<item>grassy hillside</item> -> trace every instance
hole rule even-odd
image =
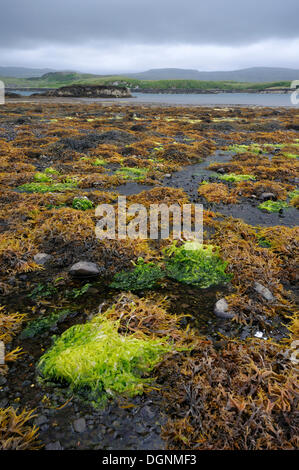
[[[268,88],[283,87],[289,87],[291,83],[286,81],[267,83],[252,83],[228,81],[213,81],[191,80],[141,80],[117,76],[104,76],[89,74],[81,74],[73,72],[58,72],[56,73],[48,73],[39,78],[31,78],[27,79],[6,77],[0,77],[7,87],[54,88],[60,88],[58,87],[74,84],[88,84],[109,85],[114,84],[125,85],[133,89],[137,87],[141,90],[144,89],[164,90],[179,89],[199,89],[206,90],[210,89],[233,90],[243,90],[250,89],[263,90]]]

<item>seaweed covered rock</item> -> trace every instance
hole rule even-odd
[[[49,90],[42,94],[38,94],[38,96],[68,97],[85,97],[112,98],[127,98],[132,97],[130,90],[126,87],[117,86],[109,85],[72,85],[68,86],[64,86],[54,90]]]

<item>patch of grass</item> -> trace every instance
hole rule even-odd
[[[218,176],[219,179],[230,182],[238,182],[242,181],[255,180],[256,178],[255,176],[246,174],[239,174],[229,173],[231,174],[227,174]]]
[[[162,270],[159,266],[152,262],[148,263],[144,262],[143,258],[138,258],[137,264],[135,264],[135,269],[131,272],[123,271],[118,273],[114,276],[113,281],[110,285],[110,287],[121,290],[126,291],[136,291],[146,289],[150,289],[156,286],[157,282],[162,279],[164,275]]]
[[[40,360],[38,367],[44,380],[57,381],[65,381],[70,385],[71,389],[79,391],[83,389],[90,391],[95,400],[100,403],[110,396],[121,394],[129,396],[134,396],[143,392],[144,386],[151,381],[143,376],[149,374],[153,368],[161,359],[164,354],[172,349],[165,339],[151,339],[147,337],[137,338],[135,334],[129,335],[121,335],[118,331],[121,321],[112,321],[100,314],[87,323],[73,326],[56,339],[53,346]]]
[[[120,176],[125,179],[140,180],[144,179],[147,175],[148,169],[146,168],[138,168],[122,167],[121,169],[117,170],[115,174]]]
[[[26,183],[18,187],[19,190],[34,193],[58,192],[63,192],[71,190],[76,189],[78,184],[76,181],[70,181],[66,182],[58,183],[53,183],[49,184],[45,182],[40,182]]]
[[[76,197],[73,199],[72,206],[73,208],[79,210],[83,210],[83,211],[94,208],[93,207],[93,202],[91,201],[86,197]]]
[[[226,283],[231,280],[231,276],[225,272],[227,265],[220,257],[218,248],[211,245],[203,245],[197,242],[188,242],[179,247],[174,243],[164,251],[165,257],[166,272],[169,277],[183,283],[194,285],[203,288]]]
[[[262,203],[258,206],[259,209],[268,211],[269,212],[274,213],[279,212],[283,209],[285,209],[288,207],[289,207],[287,203],[282,201],[273,201],[269,200]]]

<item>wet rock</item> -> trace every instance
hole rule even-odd
[[[272,200],[276,200],[277,198],[275,194],[270,192],[265,192],[260,195],[260,199],[263,201]]]
[[[266,300],[270,302],[275,300],[275,298],[269,289],[257,282],[255,282],[254,285],[254,290],[259,294]]]
[[[35,263],[36,263],[43,266],[48,262],[51,260],[52,256],[46,253],[37,253],[34,257],[34,259]]]
[[[229,308],[228,304],[224,298],[223,298],[219,300],[215,303],[214,310],[215,315],[219,318],[227,319],[231,319],[234,317],[234,313],[230,311],[229,312]]]
[[[52,442],[48,444],[45,446],[45,450],[63,450],[63,448],[60,443],[59,441],[55,441],[57,442]]]
[[[0,386],[2,386],[6,384],[7,383],[7,379],[3,376],[0,376]]]
[[[9,401],[7,397],[4,397],[0,402],[0,408],[5,408],[8,404]]]
[[[81,261],[71,266],[69,273],[73,276],[80,277],[89,277],[96,276],[100,274],[100,270],[97,264],[92,262],[82,261]]]
[[[40,415],[40,417],[39,415],[35,421],[36,426],[38,426],[38,427],[44,424],[48,421],[48,418],[45,416],[44,415]]]
[[[76,420],[72,423],[75,432],[80,433],[84,432],[86,429],[86,422],[84,418],[80,418]]]

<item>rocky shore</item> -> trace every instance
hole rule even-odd
[[[45,93],[38,94],[37,96],[70,97],[82,97],[115,98],[128,98],[132,96],[129,89],[123,86],[116,86],[82,85],[73,85],[69,86],[65,86],[58,89],[47,90]]]

